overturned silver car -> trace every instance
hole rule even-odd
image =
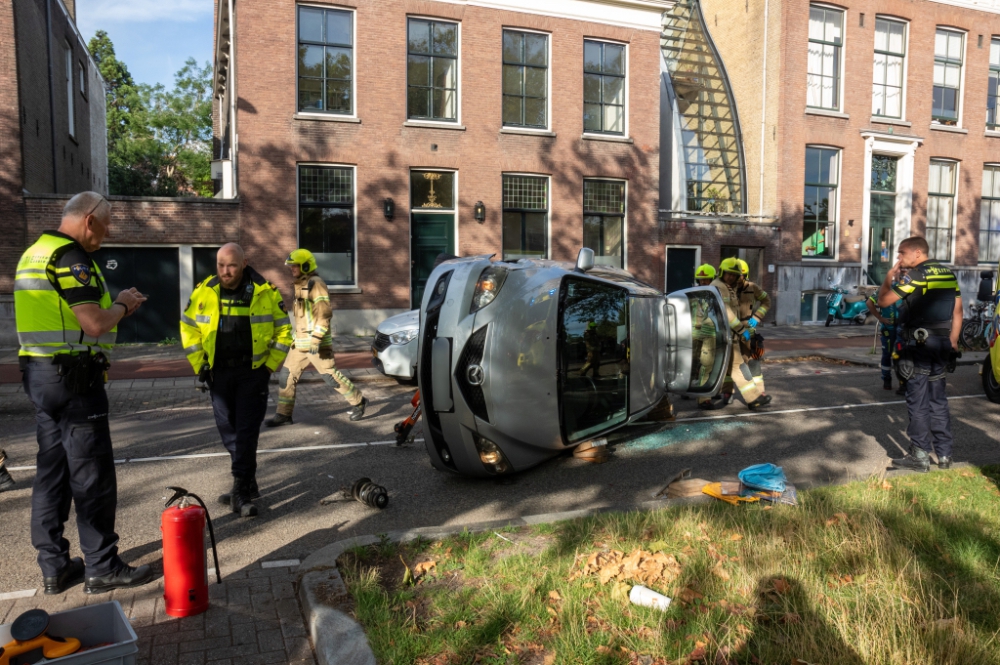
[[[476,477],[521,471],[645,416],[668,392],[703,397],[718,392],[732,351],[721,295],[713,287],[697,287],[666,295],[623,271],[593,264],[593,251],[582,249],[577,264],[523,258],[514,262],[495,262],[484,256],[447,261],[436,268],[428,280],[420,315],[418,379],[424,410],[424,440],[434,467]]]

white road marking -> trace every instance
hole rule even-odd
[[[37,589],[30,589],[4,593],[0,593],[0,601],[4,601],[25,598],[33,597],[36,595]]]
[[[288,560],[283,560],[267,561],[261,562],[261,567],[265,569],[273,568],[288,567],[298,566],[301,563],[299,559],[290,559]]]
[[[258,449],[257,455],[293,452],[306,452],[322,450],[373,446],[396,445],[395,440],[385,441],[333,444],[267,449]],[[140,458],[132,458],[116,459],[114,464],[126,464],[195,459],[218,457],[229,457],[229,452],[217,452],[215,453],[189,454]],[[29,466],[7,467],[11,471],[35,471],[36,465]],[[417,438],[413,441],[423,443],[423,438]]]
[[[758,417],[764,416],[835,410],[839,410],[896,405],[906,405],[905,400],[899,401],[878,402],[804,408],[766,411],[753,411],[724,415],[683,418],[679,418],[674,422],[688,422],[740,418]],[[985,399],[986,395],[963,395],[946,398],[950,400],[955,400],[981,398]],[[738,404],[734,400],[733,404]]]

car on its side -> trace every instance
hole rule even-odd
[[[714,395],[722,385],[732,350],[723,300],[715,287],[697,287],[666,295],[622,270],[594,265],[592,250],[584,248],[576,264],[532,259],[493,262],[488,255],[445,261],[431,273],[420,310],[418,379],[424,411],[425,444],[433,467],[474,477],[519,472],[583,443],[593,441],[647,415],[669,392],[697,396]]]
[[[373,366],[382,373],[403,383],[412,382],[416,378],[419,320],[419,310],[411,310],[385,319],[377,326],[375,339],[371,348]]]

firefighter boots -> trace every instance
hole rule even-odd
[[[367,397],[363,397],[361,402],[352,408],[349,414],[349,419],[352,421],[357,421],[363,418],[368,401]]]
[[[275,427],[293,424],[291,416],[279,413],[276,413],[273,417],[265,421],[265,425],[268,427]]]

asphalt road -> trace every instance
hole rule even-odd
[[[112,430],[118,464],[120,550],[129,563],[157,563],[160,558],[159,522],[168,485],[181,485],[211,501],[223,573],[263,560],[302,558],[325,544],[351,535],[376,534],[410,527],[454,524],[600,506],[630,505],[650,500],[670,474],[690,466],[695,476],[713,480],[729,479],[751,463],[772,462],[783,466],[789,479],[800,487],[866,477],[882,471],[906,446],[906,409],[893,392],[883,391],[876,369],[816,362],[766,364],[767,388],[775,398],[768,412],[751,415],[741,403],[713,413],[698,411],[693,401],[677,400],[679,422],[662,427],[633,426],[620,433],[612,460],[600,466],[562,456],[522,474],[500,480],[470,480],[433,470],[421,443],[398,448],[392,445],[392,425],[408,413],[412,389],[389,383],[365,383],[370,416],[358,424],[347,421],[347,404],[322,384],[303,385],[293,426],[262,431],[258,477],[263,494],[259,518],[243,521],[215,504],[215,497],[230,486],[229,461],[220,444],[207,397],[188,388],[121,391],[112,395]],[[0,494],[0,593],[39,587],[41,582],[29,536],[30,483],[35,449],[32,413],[24,395],[0,397],[0,447],[6,448],[19,490]],[[958,460],[979,464],[1000,462],[1000,408],[983,398],[977,368],[966,366],[947,378]],[[320,501],[362,476],[368,476],[389,488],[390,506],[381,512],[350,500],[321,505]],[[66,530],[75,555],[79,553],[72,515]]]

